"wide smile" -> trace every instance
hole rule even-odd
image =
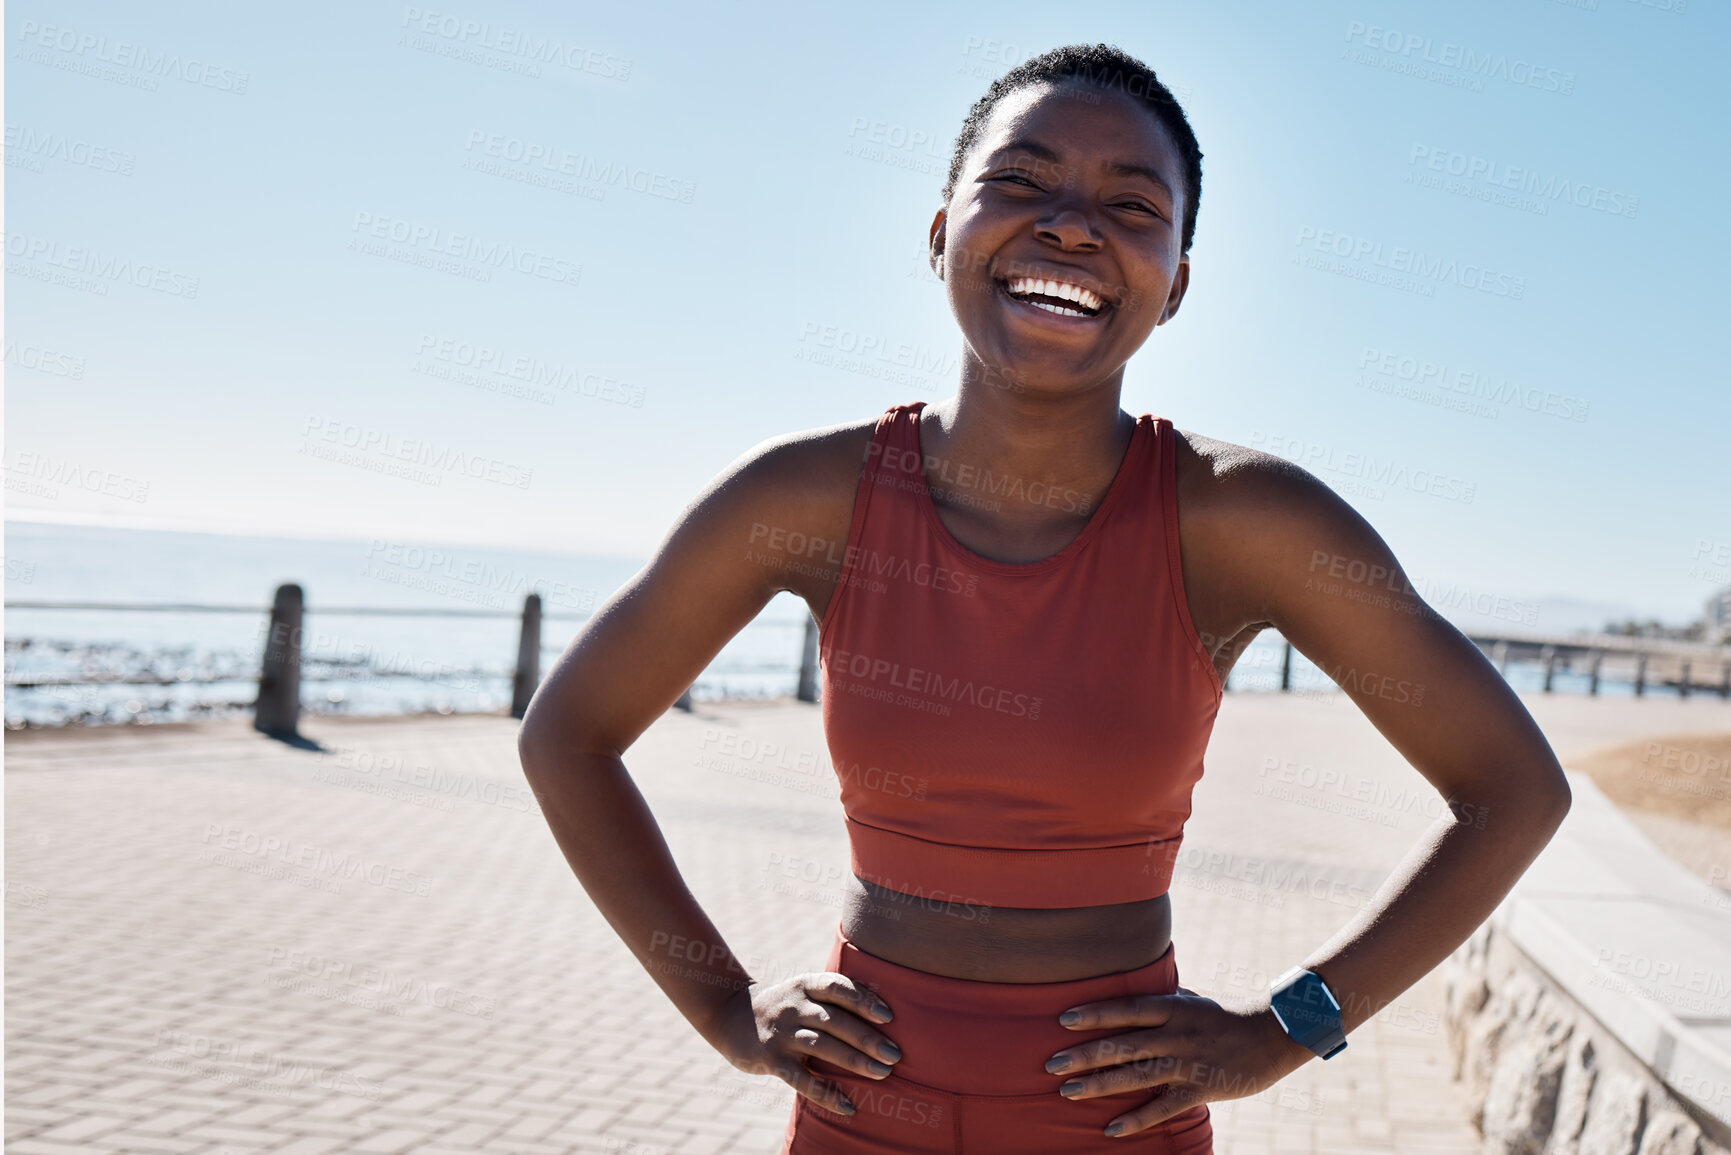
[[[1084,286],[1071,281],[1017,275],[996,280],[997,288],[1020,310],[1040,315],[1044,318],[1062,319],[1070,325],[1090,325],[1098,322],[1110,308],[1110,304],[1098,294]]]

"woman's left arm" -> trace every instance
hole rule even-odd
[[[1284,461],[1241,450],[1188,489],[1191,505],[1183,522],[1184,573],[1194,615],[1225,637],[1270,624],[1337,683],[1401,755],[1435,787],[1449,805],[1361,910],[1328,942],[1297,963],[1320,976],[1337,998],[1348,1033],[1382,1009],[1441,962],[1488,917],[1552,836],[1570,807],[1570,793],[1561,768],[1537,725],[1505,682],[1474,645],[1424,603],[1382,539],[1352,508],[1307,473]],[[1253,1005],[1228,1008],[1197,995],[1124,999],[1078,1008],[1075,1029],[1143,1028],[1063,1051],[1067,1097],[1088,1098],[1143,1087],[1157,1088],[1154,1100],[1114,1121],[1126,1136],[1201,1102],[1255,1094],[1315,1056],[1286,1036],[1263,997]]]

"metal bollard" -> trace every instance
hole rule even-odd
[[[815,703],[818,699],[818,624],[814,617],[808,616],[805,625],[803,648],[796,695],[798,701]]]
[[[273,737],[286,738],[298,737],[298,717],[300,710],[300,676],[302,631],[304,608],[302,587],[293,583],[281,585],[276,590],[262,664],[258,698],[256,703],[254,728]]]
[[[522,615],[519,649],[514,677],[511,717],[519,719],[524,717],[530,701],[538,686],[541,643],[542,602],[539,594],[531,593],[526,596]]]

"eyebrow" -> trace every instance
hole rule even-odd
[[[1140,176],[1164,190],[1169,199],[1178,199],[1171,185],[1158,171],[1146,166],[1113,161],[1106,164],[1107,171],[1114,175],[1127,176]],[[1054,164],[1059,163],[1060,159],[1057,153],[1049,147],[1030,140],[1018,139],[1009,142],[999,149],[998,153],[1017,151],[1027,152]]]

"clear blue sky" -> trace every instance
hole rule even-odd
[[[643,557],[707,479],[760,439],[950,392],[960,336],[920,257],[952,139],[967,106],[1013,60],[1064,42],[1109,40],[1149,61],[1182,97],[1207,155],[1191,292],[1182,312],[1128,366],[1124,404],[1202,433],[1299,457],[1356,503],[1418,578],[1514,599],[1572,599],[1684,620],[1723,582],[1731,541],[1724,348],[1726,8],[1693,0],[1483,0],[1459,3],[1209,3],[772,5],[312,4],[292,8],[24,1],[5,8],[7,517],[320,537],[378,537]]]

